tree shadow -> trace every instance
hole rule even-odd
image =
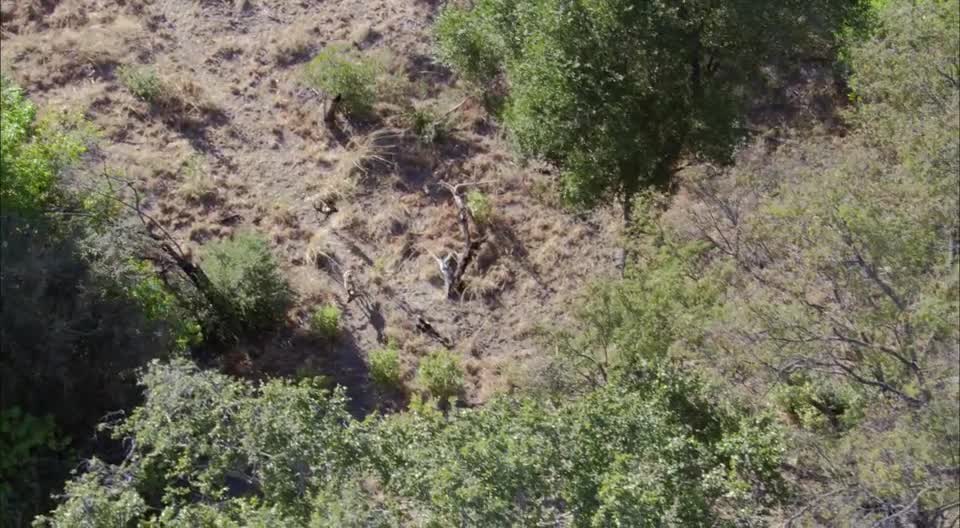
[[[452,82],[454,75],[450,69],[437,62],[433,56],[425,54],[413,54],[408,59],[404,68],[404,72],[410,81],[416,81],[427,77],[430,81],[426,96],[430,97],[436,97],[443,87],[448,85]]]
[[[254,352],[245,372],[237,372],[246,377],[257,379],[280,377],[296,379],[307,376],[318,376],[329,379],[332,386],[345,386],[349,400],[348,407],[351,413],[359,417],[366,415],[375,408],[368,386],[368,369],[359,346],[351,333],[343,330],[333,339],[323,338],[306,329],[291,325],[282,329],[253,346]],[[229,365],[224,366],[229,371],[237,371]]]
[[[190,116],[186,117],[178,116],[160,115],[162,121],[182,135],[196,151],[210,155],[230,171],[238,170],[238,166],[228,157],[221,150],[210,138],[210,129],[221,128],[229,123],[229,118],[226,113],[218,109],[203,109],[199,117]],[[160,113],[154,110],[155,115]]]
[[[447,170],[443,167],[453,167],[461,165],[464,161],[476,155],[485,153],[489,150],[482,145],[464,139],[455,134],[451,134],[432,144],[424,144],[411,134],[406,134],[400,139],[394,158],[395,169],[401,183],[405,188],[411,191],[418,191],[435,184],[442,179],[437,177],[439,172]]]
[[[501,218],[495,218],[488,227],[491,233],[498,243],[504,244],[506,249],[505,253],[516,261],[522,270],[528,274],[541,288],[551,294],[555,294],[557,291],[544,281],[541,274],[529,257],[529,251],[523,241],[518,238],[514,230],[506,221]]]

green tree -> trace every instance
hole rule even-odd
[[[76,114],[58,112],[38,119],[36,108],[7,77],[0,78],[0,125],[0,337],[0,414],[3,418],[4,451],[17,461],[4,460],[0,483],[0,507],[4,518],[19,526],[48,505],[50,492],[67,475],[76,452],[89,448],[90,427],[106,413],[130,405],[136,396],[136,387],[128,373],[151,358],[166,356],[180,338],[184,349],[189,343],[187,321],[154,278],[131,264],[134,247],[107,242],[104,230],[118,228],[123,221],[93,193],[77,186],[83,155],[95,136],[91,126]]]
[[[90,462],[86,471],[68,484],[62,504],[38,525],[74,525],[85,512],[91,525],[119,526],[136,522],[150,526],[214,525],[353,526],[540,526],[547,522],[581,526],[684,524],[688,526],[731,525],[736,518],[763,512],[777,501],[782,487],[776,471],[783,450],[778,431],[767,418],[751,417],[712,402],[710,389],[678,370],[652,370],[630,382],[606,387],[560,405],[533,398],[498,399],[479,409],[454,409],[445,414],[430,405],[415,403],[411,412],[356,421],[347,412],[342,389],[329,394],[309,379],[296,384],[275,380],[257,386],[180,361],[151,364],[142,375],[146,402],[120,423],[104,424],[131,447],[127,458],[116,466]],[[642,502],[634,503],[631,493],[642,493]]]
[[[339,97],[340,103],[347,112],[356,116],[364,116],[370,112],[377,96],[376,87],[379,66],[370,59],[366,58],[343,45],[329,45],[319,52],[305,67],[304,76],[307,84],[324,92],[329,98]]]
[[[956,467],[960,464],[957,405],[960,356],[960,263],[958,259],[960,159],[960,12],[948,2],[884,1],[875,16],[878,24],[864,41],[851,43],[848,55],[855,104],[846,115],[852,126],[845,138],[817,137],[788,142],[773,154],[735,168],[730,175],[711,173],[691,186],[701,205],[691,216],[694,230],[714,248],[712,272],[726,283],[725,304],[701,341],[699,361],[754,399],[759,387],[770,390],[791,428],[790,475],[797,479],[800,499],[793,510],[798,519],[834,524],[906,523],[921,526],[946,526],[958,519]]]
[[[789,55],[831,47],[833,33],[862,14],[864,2],[821,0],[810,2],[634,2],[627,0],[540,0],[524,2],[481,0],[466,7],[452,3],[441,13],[436,26],[441,58],[469,78],[490,84],[501,73],[508,89],[502,109],[503,120],[522,154],[542,157],[562,168],[563,192],[573,204],[592,205],[612,194],[620,198],[629,221],[633,196],[645,185],[668,185],[681,158],[726,162],[744,131],[740,120],[745,103],[749,102],[755,80],[764,76],[764,68]]]
[[[61,178],[65,170],[77,164],[92,142],[95,136],[94,129],[77,114],[50,115],[38,120],[36,107],[25,97],[21,89],[5,75],[0,74],[0,152],[0,207],[6,215],[15,214],[25,217],[36,217],[45,208],[61,205],[65,199]]]

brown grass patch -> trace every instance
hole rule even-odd
[[[274,61],[281,66],[285,66],[307,60],[316,49],[316,37],[314,27],[304,23],[298,23],[284,28],[273,43],[272,56]]]

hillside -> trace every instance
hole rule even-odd
[[[328,0],[0,0],[0,527],[473,527],[850,526],[946,528],[960,520],[960,5],[939,0],[861,0],[636,2],[632,0]]]
[[[293,374],[314,369],[352,387],[366,383],[361,358],[390,335],[405,347],[404,362],[410,369],[429,348],[440,345],[415,331],[417,315],[427,318],[463,357],[468,371],[469,401],[482,401],[503,387],[500,374],[509,363],[534,354],[536,326],[559,318],[587,278],[615,274],[616,225],[610,211],[579,218],[554,208],[547,175],[519,164],[479,103],[436,61],[429,29],[436,8],[425,2],[253,2],[234,5],[218,2],[133,2],[118,10],[112,3],[67,1],[53,4],[5,3],[3,61],[15,80],[48,112],[63,108],[83,111],[102,134],[98,163],[123,171],[143,191],[148,211],[181,242],[192,248],[246,229],[266,234],[299,298],[289,330],[260,343],[249,343],[226,359],[229,371],[256,376]],[[368,123],[341,123],[345,130],[335,136],[324,127],[322,100],[303,83],[303,65],[319,49],[336,42],[352,43],[382,63],[393,90],[378,106],[378,118]],[[439,269],[431,254],[460,249],[454,205],[442,182],[456,183],[483,180],[495,216],[461,299],[445,301]],[[159,114],[126,90],[116,74],[120,65],[150,63],[174,90],[183,90],[189,107]],[[343,307],[345,335],[331,355],[297,336],[309,310],[328,301]],[[400,126],[409,105],[450,112],[448,135],[435,145],[424,145]],[[356,282],[375,308],[372,312],[346,300],[339,270],[328,273],[309,262],[311,248],[333,255],[342,268],[353,269]],[[336,200],[337,212],[328,216],[316,210],[317,201],[332,193],[346,195]]]

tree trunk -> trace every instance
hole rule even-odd
[[[624,186],[622,197],[624,239],[623,244],[619,251],[619,257],[617,266],[620,272],[621,278],[625,275],[627,262],[629,258],[629,245],[628,238],[630,225],[632,220],[633,210],[633,200],[635,196],[635,190],[630,186]]]
[[[327,125],[331,126],[335,124],[336,113],[338,112],[340,103],[342,99],[342,95],[338,94],[336,96],[329,100],[324,116],[324,120]]]

